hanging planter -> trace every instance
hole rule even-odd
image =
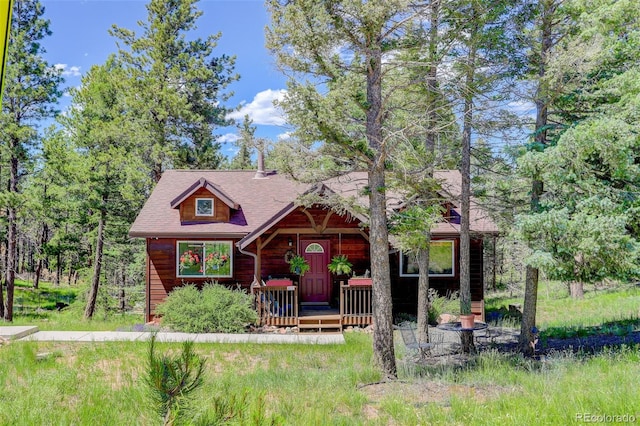
[[[304,257],[299,255],[295,255],[297,256],[292,257],[290,263],[289,261],[290,267],[290,272],[298,275],[303,276],[310,268],[309,264]]]
[[[335,255],[331,260],[327,267],[330,272],[335,275],[347,275],[351,273],[352,269],[352,264],[348,260],[347,255]]]

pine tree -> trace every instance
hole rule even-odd
[[[196,28],[196,22],[202,13],[196,9],[197,0],[151,0],[147,7],[147,20],[139,23],[141,27],[140,36],[131,30],[114,26],[111,31],[121,49],[117,55],[124,68],[131,83],[131,90],[126,97],[126,102],[138,127],[135,138],[144,148],[141,154],[151,170],[153,179],[157,182],[165,168],[217,168],[222,160],[213,132],[216,127],[231,124],[225,117],[229,111],[223,104],[229,97],[224,91],[237,77],[233,72],[234,58],[226,55],[214,56],[213,53],[221,34],[216,34],[203,39],[187,40],[187,34]]]
[[[44,8],[39,1],[15,1],[13,9],[2,108],[0,116],[0,139],[2,143],[2,155],[8,165],[9,173],[7,188],[3,201],[7,212],[7,263],[5,267],[5,283],[7,287],[7,294],[3,304],[3,294],[0,286],[0,311],[6,321],[13,321],[13,298],[17,256],[16,245],[18,234],[17,218],[22,201],[21,180],[29,166],[34,146],[38,145],[39,137],[36,127],[37,123],[56,114],[54,104],[61,95],[59,87],[62,82],[60,73],[43,59],[44,48],[40,42],[51,34],[48,21],[44,17]]]
[[[398,88],[389,74],[400,65],[385,60],[402,51],[402,41],[411,23],[419,19],[419,13],[407,1],[378,2],[342,1],[309,1],[291,2],[272,0],[267,3],[272,21],[267,33],[268,46],[275,56],[280,67],[291,75],[287,98],[282,104],[288,115],[290,122],[298,128],[294,135],[307,150],[334,159],[330,164],[319,161],[323,168],[315,171],[317,179],[322,179],[321,172],[344,173],[350,170],[366,168],[368,175],[370,250],[373,284],[373,307],[375,327],[373,342],[375,362],[387,377],[396,377],[391,308],[390,271],[388,251],[389,246],[386,211],[386,178],[390,157],[403,130],[394,127],[393,114],[402,110],[398,107],[394,109],[392,92]],[[315,143],[322,141],[322,146],[315,150]],[[307,164],[315,160],[306,156]],[[411,126],[403,122],[402,127]]]

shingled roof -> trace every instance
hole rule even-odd
[[[255,171],[168,170],[163,175],[134,222],[129,233],[130,237],[153,238],[242,238],[266,231],[296,207],[296,199],[306,192],[325,188],[347,198],[352,198],[359,204],[366,206],[367,202],[363,189],[367,184],[367,174],[363,172],[355,172],[345,176],[328,180],[319,186],[297,182],[274,172],[267,173],[267,179],[254,179]],[[229,222],[181,224],[179,210],[175,208],[194,191],[202,186],[208,189],[233,209]],[[471,215],[471,231],[479,233],[495,233],[498,229],[478,203],[472,202]],[[460,174],[456,171],[442,171],[435,174],[442,182],[443,189],[455,205],[460,189]],[[435,234],[458,234],[460,225],[455,223],[440,223],[431,231]],[[389,205],[391,209],[401,205],[402,200],[389,196]]]

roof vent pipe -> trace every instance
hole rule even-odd
[[[267,177],[264,166],[264,144],[260,144],[258,147],[258,158],[257,160],[258,168],[254,177],[254,179],[266,179]]]

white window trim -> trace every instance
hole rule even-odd
[[[455,253],[455,240],[432,240],[432,242],[446,242],[451,243],[452,251],[451,249],[452,255],[452,274],[429,274],[429,277],[455,277],[456,272]],[[400,277],[418,277],[420,274],[413,274],[403,273],[404,267],[404,262],[405,254],[401,251],[399,252],[400,258],[400,266],[399,273]]]
[[[214,198],[196,198],[195,201],[195,216],[208,216],[206,217],[214,216],[215,205],[215,201]],[[211,214],[202,214],[198,212],[198,205],[199,201],[211,201]]]
[[[176,270],[176,278],[193,278],[197,279],[202,278],[233,278],[233,270],[234,266],[233,261],[234,247],[232,241],[222,240],[196,241],[190,240],[180,240],[176,242],[176,264],[175,262]],[[202,244],[203,248],[203,259],[207,256],[204,248],[205,244],[210,243],[228,243],[230,248],[229,253],[229,260],[230,266],[229,271],[229,275],[213,275],[215,274],[205,275],[204,273],[201,275],[184,275],[180,274],[180,269],[179,265],[180,261],[180,252],[179,248],[181,243],[192,244]]]
[[[325,249],[324,248],[321,244],[313,242],[313,243],[308,244],[306,248],[305,249],[305,254],[312,254],[325,253]],[[318,251],[316,248],[317,246],[319,249]],[[309,249],[312,248],[311,250]]]

